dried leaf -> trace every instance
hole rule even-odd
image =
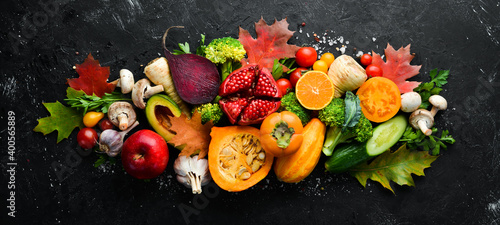
[[[50,112],[51,116],[39,119],[38,124],[34,129],[35,132],[40,132],[46,135],[56,130],[58,131],[57,144],[66,137],[67,139],[75,127],[84,128],[83,120],[83,116],[81,112],[76,109],[69,107],[64,106],[64,105],[57,101],[53,103],[43,103],[47,110]]]
[[[76,65],[76,72],[79,74],[79,78],[73,78],[67,80],[69,86],[76,90],[83,90],[87,95],[91,95],[95,94],[96,96],[101,97],[106,93],[111,93],[115,88],[115,83],[108,83],[107,80],[109,77],[110,71],[110,67],[101,67],[98,60],[94,60],[93,56],[90,53],[82,64]]]
[[[249,63],[257,63],[260,67],[264,67],[271,71],[272,71],[274,62],[275,59],[294,58],[296,53],[300,47],[295,45],[290,45],[286,43],[293,35],[293,31],[288,30],[289,23],[284,19],[280,21],[275,20],[275,22],[269,26],[262,17],[255,25],[257,39],[254,39],[248,31],[240,27],[239,32],[239,40],[243,45],[248,57],[247,59],[242,60],[242,64]],[[284,68],[284,72],[289,69]]]
[[[418,74],[421,67],[421,65],[416,66],[414,65],[410,65],[411,60],[415,57],[410,52],[410,44],[403,48],[402,47],[396,51],[390,44],[387,44],[385,51],[386,62],[384,62],[380,55],[372,51],[373,58],[372,59],[372,64],[379,66],[383,71],[383,76],[395,82],[399,89],[401,93],[411,92],[414,88],[418,87],[421,82],[409,81],[405,81],[408,79]]]
[[[432,156],[426,151],[422,151],[410,150],[404,145],[392,154],[389,150],[376,158],[370,164],[362,163],[349,170],[350,174],[355,177],[365,188],[366,186],[367,178],[378,182],[394,193],[394,191],[391,187],[390,180],[400,185],[415,186],[411,175],[412,173],[419,176],[424,176],[424,169],[430,167],[430,164],[436,160],[438,156]]]
[[[210,135],[211,129],[214,125],[213,126],[212,120],[204,124],[201,123],[201,114],[196,111],[193,114],[191,119],[188,119],[184,113],[179,117],[170,117],[171,126],[170,130],[175,132],[177,134],[168,142],[176,147],[184,146],[182,150],[179,155],[192,156],[190,155],[199,154],[198,158],[203,158],[207,155],[208,151],[209,144],[211,139]]]

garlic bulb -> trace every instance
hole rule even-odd
[[[207,159],[203,158],[204,159],[198,159],[198,154],[192,157],[188,157],[183,155],[177,158],[174,163],[174,169],[177,175],[177,180],[188,188],[191,187],[193,194],[201,194],[202,191],[201,186],[208,184],[211,179],[208,167],[208,163]]]
[[[135,121],[132,125],[125,130],[120,132],[117,131],[112,129],[108,129],[103,131],[100,136],[99,141],[99,150],[104,153],[111,157],[115,157],[117,155],[121,152],[124,141],[123,141],[126,134],[131,130],[136,127],[139,123],[138,121]]]

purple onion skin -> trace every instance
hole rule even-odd
[[[220,76],[216,65],[206,58],[193,54],[188,54],[174,55],[164,47],[164,52],[167,59],[174,85],[179,96],[182,100],[190,104],[202,104],[210,102],[217,96],[220,83]]]

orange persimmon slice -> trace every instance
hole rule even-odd
[[[388,120],[397,114],[400,108],[401,104],[401,99],[400,92],[397,85],[389,79],[382,77],[375,77],[367,80],[358,90],[356,94],[359,96],[361,108],[363,113],[367,119],[373,122],[380,123]]]

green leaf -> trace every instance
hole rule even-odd
[[[449,70],[441,70],[443,71],[439,71],[439,73],[437,75],[433,76],[431,76],[432,80],[432,82],[434,82],[437,87],[441,87],[445,85],[449,76]],[[435,69],[436,71],[438,70],[436,69]]]
[[[350,90],[346,92],[345,103],[345,116],[344,123],[342,128],[343,132],[347,127],[352,127],[356,126],[360,119],[361,115],[361,111],[360,100],[358,96],[353,94]]]
[[[67,107],[60,103],[61,102],[56,101],[55,103],[43,103],[46,109],[50,112],[51,116],[39,119],[38,120],[38,125],[34,129],[35,132],[40,132],[46,135],[56,130],[58,131],[57,143],[64,139],[69,137],[74,128],[84,128],[83,119],[83,115],[76,108]]]
[[[363,163],[350,169],[349,173],[353,176],[366,188],[366,183],[368,179],[379,182],[384,187],[394,192],[390,184],[390,180],[400,185],[416,186],[412,178],[412,174],[420,176],[424,176],[424,169],[430,167],[430,164],[436,160],[438,156],[429,155],[428,152],[418,151],[408,149],[405,144],[392,154],[389,150],[376,158],[370,164]]]
[[[275,58],[272,70],[272,72],[271,72],[274,79],[277,80],[281,78],[283,74],[283,65],[278,61],[280,60],[276,59]]]
[[[205,40],[205,35],[203,34],[201,34],[201,37],[200,44],[196,50],[196,54],[201,56],[205,57],[205,47],[206,49]]]

